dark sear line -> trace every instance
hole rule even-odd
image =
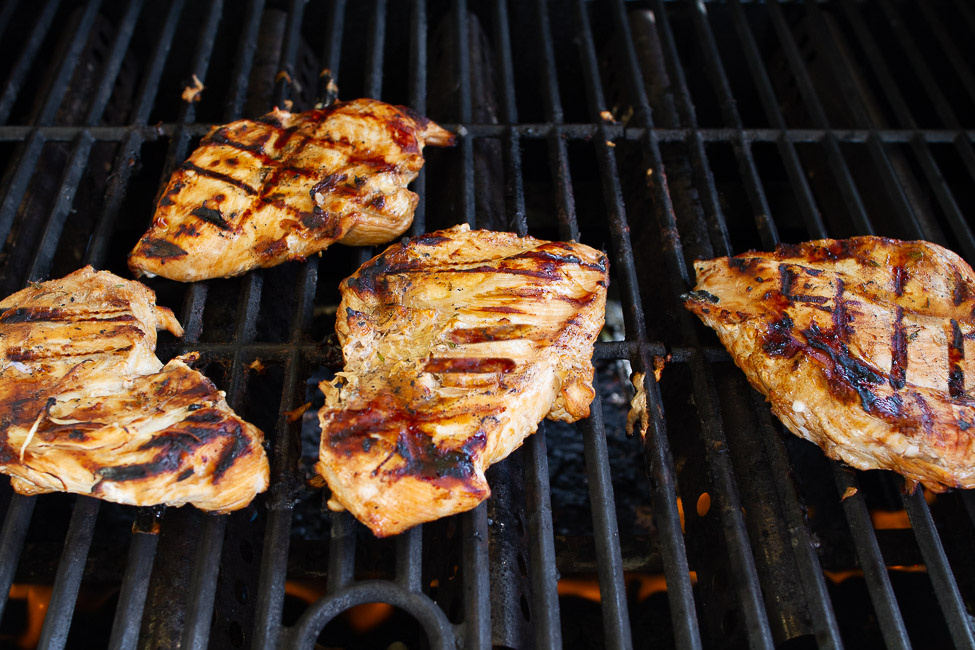
[[[896,390],[902,389],[906,382],[906,373],[908,362],[907,337],[906,330],[903,320],[904,311],[900,305],[895,308],[895,316],[891,341],[891,359],[890,386]]]
[[[896,263],[893,267],[893,282],[895,295],[899,297],[903,295],[904,290],[907,279],[907,274],[903,263]]]
[[[528,324],[509,324],[505,325],[494,325],[479,327],[452,329],[448,334],[448,339],[454,343],[477,343],[528,338],[528,334],[540,331],[540,329]]]
[[[81,311],[74,311],[69,309],[42,307],[11,308],[0,314],[0,322],[9,324],[20,323],[63,322],[128,322],[137,320],[133,314],[121,314],[99,318],[96,313]]]
[[[140,245],[140,252],[147,257],[166,258],[182,257],[188,254],[185,250],[173,243],[166,240],[153,238],[144,238]]]
[[[446,358],[430,358],[424,366],[424,372],[441,373],[507,373],[513,371],[516,367],[515,361],[509,358]]]
[[[226,221],[220,211],[200,205],[192,210],[190,214],[210,223],[216,226],[222,230],[230,230],[231,228],[230,224]]]
[[[951,318],[949,326],[951,331],[947,332],[949,365],[948,372],[948,383],[949,395],[953,398],[958,399],[966,396],[963,364],[964,356],[964,338],[957,320]]]
[[[181,166],[182,169],[192,171],[199,175],[218,180],[239,188],[249,195],[255,195],[258,193],[257,189],[253,188],[244,182],[223,173],[203,168],[189,161],[185,161]]]
[[[836,278],[836,290],[834,298],[833,321],[834,329],[836,337],[841,341],[848,340],[850,333],[850,316],[846,308],[846,304],[843,298],[845,287],[843,280],[840,278]]]
[[[792,289],[796,275],[789,267],[789,265],[783,263],[778,265],[778,269],[780,277],[781,288],[780,290],[783,295],[791,299]]]

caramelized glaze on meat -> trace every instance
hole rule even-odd
[[[255,268],[273,266],[289,260],[304,259],[337,241],[350,245],[371,245],[390,242],[410,226],[418,197],[406,188],[424,165],[423,145],[452,145],[454,136],[434,123],[408,109],[368,99],[361,99],[295,114],[277,110],[256,120],[241,120],[213,129],[172,177],[159,200],[151,226],[130,254],[129,265],[135,275],[160,275],[174,280],[189,281],[238,275]]]
[[[394,535],[419,523],[471,509],[490,495],[484,469],[516,450],[544,417],[571,422],[588,416],[593,393],[592,346],[603,324],[608,276],[605,255],[578,243],[549,242],[507,233],[471,231],[465,226],[413,238],[392,246],[344,281],[336,328],[344,350],[345,368],[334,381],[320,384],[327,402],[319,414],[323,432],[318,467],[333,492],[331,507],[347,508],[378,536]]]
[[[268,465],[259,430],[233,414],[220,391],[204,376],[187,365],[196,355],[184,355],[164,365],[154,355],[157,327],[181,336],[182,329],[170,310],[155,305],[155,295],[145,285],[87,267],[58,280],[32,285],[0,302],[0,471],[11,476],[14,489],[22,494],[67,491],[133,505],[192,504],[204,510],[227,511],[245,507],[268,484]]]
[[[714,329],[754,387],[767,396],[774,412],[792,432],[821,446],[828,455],[861,469],[889,468],[938,492],[950,487],[975,487],[975,401],[972,396],[975,379],[975,276],[970,266],[954,253],[928,242],[907,242],[875,237],[860,237],[847,240],[824,240],[780,247],[773,253],[756,253],[696,262],[698,286],[686,298],[686,306]]]

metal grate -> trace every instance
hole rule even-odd
[[[249,508],[229,516],[208,516],[192,509],[134,509],[68,495],[22,497],[0,490],[0,636],[7,642],[48,647],[385,647],[397,640],[411,647],[770,647],[785,644],[973,647],[975,499],[967,493],[902,495],[900,480],[886,472],[852,472],[784,432],[714,338],[678,302],[692,283],[690,260],[819,237],[873,233],[942,243],[974,262],[975,126],[961,118],[975,109],[975,11],[962,2],[677,3],[605,1],[468,3],[464,0],[201,3],[48,0],[39,9],[25,0],[0,7],[0,153],[0,290],[5,295],[32,281],[62,275],[86,263],[125,274],[124,256],[150,220],[155,194],[210,126],[287,104],[306,110],[319,98],[368,96],[410,105],[459,134],[454,150],[428,151],[428,166],[412,187],[421,196],[411,235],[461,222],[550,238],[575,239],[609,250],[613,299],[622,313],[616,337],[596,344],[598,396],[589,419],[571,427],[546,422],[512,457],[490,470],[493,500],[466,514],[380,542],[348,516],[325,511],[322,494],[306,485],[315,444],[314,418],[291,416],[342,361],[332,333],[339,282],[376,251],[334,247],[318,258],[225,280],[184,285],[153,280],[161,303],[176,308],[187,335],[160,338],[161,358],[196,349],[233,407],[264,430],[272,460],[272,488]],[[647,371],[651,429],[644,441],[623,437],[628,369]],[[51,584],[51,597],[39,638],[29,639],[14,585]],[[194,73],[207,86],[198,105],[178,98]],[[362,624],[366,603],[392,604]],[[665,359],[659,384],[651,371]]]

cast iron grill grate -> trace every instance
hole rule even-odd
[[[0,637],[11,647],[389,647],[395,640],[411,647],[847,646],[973,646],[975,500],[966,493],[904,495],[891,474],[853,472],[785,433],[718,345],[677,300],[692,285],[691,260],[814,238],[871,233],[935,241],[975,261],[973,140],[975,12],[962,2],[798,3],[528,2],[444,0],[345,2],[52,0],[44,3],[8,2],[0,10],[0,153],[0,291],[6,295],[31,281],[60,276],[87,263],[125,275],[125,254],[149,222],[156,193],[210,126],[288,104],[307,110],[320,98],[369,96],[409,105],[459,134],[454,150],[428,151],[428,166],[412,186],[421,197],[411,235],[458,223],[586,242],[610,253],[615,314],[596,351],[598,396],[589,419],[572,426],[547,423],[517,452],[489,472],[494,498],[472,512],[380,542],[351,519],[323,509],[324,496],[307,485],[315,447],[315,384],[342,364],[332,332],[339,282],[376,251],[334,247],[325,256],[232,279],[185,285],[159,280],[149,283],[186,326],[184,339],[161,338],[161,358],[195,349],[233,407],[265,431],[272,460],[272,488],[248,509],[225,517],[190,510],[134,509],[68,495],[18,497],[3,485],[0,542]],[[651,424],[646,440],[624,438],[629,369],[647,371]],[[49,584],[48,615],[31,637],[24,592]],[[206,85],[198,104],[179,99],[194,74]],[[651,370],[666,359],[659,384]],[[310,400],[309,416],[291,415]]]

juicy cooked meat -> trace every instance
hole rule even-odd
[[[327,400],[319,414],[322,432],[318,469],[333,492],[330,507],[347,509],[379,536],[394,535],[417,524],[473,508],[491,494],[483,471],[518,448],[544,417],[570,422],[587,417],[593,396],[592,346],[603,324],[608,277],[606,255],[581,244],[544,241],[508,233],[474,231],[462,226],[403,241],[366,263],[341,285],[342,296],[336,327],[343,349],[345,368],[334,381],[320,384]]]
[[[233,414],[220,391],[204,376],[186,365],[197,357],[190,353],[163,365],[154,354],[157,327],[181,336],[182,329],[170,310],[155,305],[155,294],[143,285],[105,272],[96,272],[89,266],[58,280],[35,284],[0,301],[0,472],[10,474],[13,488],[21,494],[67,491],[132,505],[192,504],[203,510],[228,511],[242,508],[267,487],[269,470],[260,430]]]
[[[273,266],[289,260],[304,259],[337,241],[350,245],[371,245],[389,242],[403,233],[411,224],[418,196],[404,188],[416,177],[423,165],[423,145],[451,146],[454,136],[429,120],[403,108],[368,99],[361,99],[295,114],[277,110],[256,120],[241,120],[213,129],[172,177],[160,199],[151,226],[129,255],[129,266],[135,275],[159,275],[183,282],[238,275],[255,268]]]
[[[889,468],[937,492],[950,487],[975,487],[974,404],[969,383],[975,375],[975,276],[970,266],[954,253],[928,242],[905,242],[875,237],[860,237],[848,240],[824,240],[780,247],[773,253],[748,253],[734,257],[695,262],[698,285],[686,298],[686,306],[712,328],[754,387],[767,396],[773,411],[794,434],[817,443],[831,457],[861,469]]]

